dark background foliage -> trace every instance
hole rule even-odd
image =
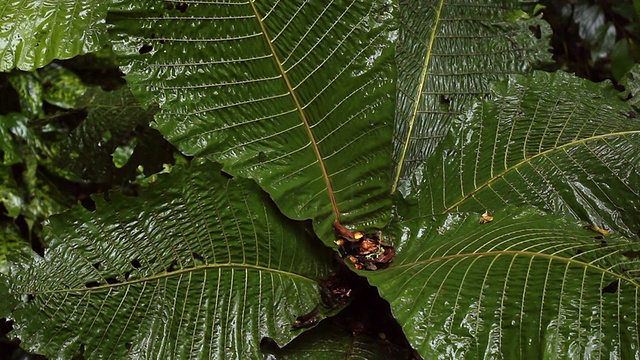
[[[6,208],[0,202],[0,267],[5,256],[30,247],[42,255],[45,245],[41,239],[41,221],[54,212],[63,210],[78,202],[88,209],[94,209],[92,194],[107,194],[111,190],[119,190],[134,197],[141,186],[139,180],[161,170],[163,163],[172,163],[177,151],[146,123],[135,124],[126,130],[111,131],[105,151],[108,160],[98,166],[86,163],[80,168],[68,167],[69,159],[64,157],[70,150],[60,145],[88,118],[92,110],[78,102],[69,108],[46,98],[25,104],[24,99],[33,87],[45,92],[58,86],[46,75],[46,69],[39,72],[29,81],[18,71],[8,74],[0,72],[0,114],[25,113],[30,106],[39,114],[27,133],[18,135],[0,131],[0,141],[10,145],[15,153],[0,151],[0,185],[12,189],[11,193],[0,193],[2,197],[12,196],[20,203],[19,210]],[[589,0],[559,1],[543,0],[543,17],[553,28],[552,42],[554,63],[543,65],[547,71],[564,70],[594,81],[612,80],[615,84],[634,63],[640,62],[640,0]],[[374,338],[384,331],[386,342],[411,355],[411,348],[391,314],[388,303],[380,298],[376,290],[363,279],[344,270],[344,278],[354,289],[354,301],[347,309],[329,321],[345,333],[367,335]],[[74,74],[85,85],[98,87],[107,93],[118,91],[125,83],[123,77],[109,51],[100,52],[54,63]],[[43,356],[29,354],[20,349],[18,341],[6,337],[13,327],[10,321],[0,318],[0,358],[15,359],[39,359]],[[112,153],[122,150],[126,152],[127,145],[136,149],[131,156],[124,155],[124,165],[118,168],[109,160]],[[152,143],[156,152],[151,155],[144,147]]]

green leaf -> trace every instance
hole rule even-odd
[[[328,2],[237,1],[209,3],[201,2],[172,3],[164,1],[122,0],[110,12],[114,49],[121,57],[122,68],[133,91],[143,103],[159,103],[161,111],[156,117],[157,129],[185,154],[201,156],[223,163],[227,173],[255,179],[271,196],[286,215],[295,219],[313,218],[320,238],[328,242],[332,235],[331,222],[337,220],[366,227],[386,224],[390,205],[388,185],[394,85],[393,46],[396,36],[393,28],[393,5],[387,0]]]
[[[640,64],[635,64],[625,75],[621,80],[620,84],[625,87],[625,91],[621,93],[621,97],[629,99],[626,101],[638,111],[640,111]]]
[[[410,354],[408,351],[379,338],[378,339],[364,335],[355,335],[336,326],[325,320],[315,328],[302,334],[285,347],[280,348],[274,344],[268,343],[263,346],[264,360],[320,360],[324,359],[333,360],[337,358],[347,360],[389,360],[393,359],[402,360],[409,359]]]
[[[33,130],[29,126],[30,119],[23,113],[12,113],[5,115],[0,115],[0,150],[2,150],[2,163],[5,165],[11,165],[23,162],[25,157],[29,156],[30,151],[25,151],[25,147],[35,147],[37,144],[37,138]],[[29,145],[24,147],[24,144]]]
[[[44,259],[34,255],[29,259],[13,263],[11,271],[11,294],[22,301],[12,315],[15,321],[13,334],[21,339],[25,349],[55,358],[69,358],[82,351],[85,358],[186,358],[197,354],[202,358],[239,359],[257,358],[262,337],[268,336],[283,346],[299,333],[289,331],[296,316],[307,313],[320,302],[320,292],[316,280],[328,275],[330,254],[315,248],[303,228],[280,215],[267,196],[250,180],[224,178],[217,165],[205,162],[189,167],[174,167],[170,175],[163,175],[138,198],[129,198],[118,193],[110,195],[110,202],[95,197],[97,210],[93,213],[78,206],[63,214],[51,218],[45,230],[47,246]]]
[[[43,87],[40,79],[38,78],[37,73],[31,72],[24,72],[14,71],[8,75],[9,82],[18,94],[20,101],[20,106],[22,114],[32,119],[40,118],[44,116],[44,112],[42,99],[43,95]]]
[[[87,87],[76,74],[60,65],[54,63],[47,66],[39,71],[44,88],[43,96],[44,100],[51,104],[55,105],[64,109],[69,109],[73,108],[77,101],[86,91]]]
[[[458,115],[476,98],[488,92],[488,84],[509,74],[529,72],[535,62],[550,60],[550,55],[547,51],[550,31],[548,24],[539,18],[526,16],[520,9],[523,5],[521,1],[477,1],[469,4],[453,3],[443,0],[403,0],[400,4],[400,33],[397,58],[399,76],[394,136],[392,190],[403,189],[405,181],[435,149],[449,131],[452,120]],[[534,30],[539,32],[537,38]]]
[[[13,297],[9,296],[9,286],[7,282],[7,278],[4,275],[4,270],[0,275],[0,318],[6,318],[11,312],[14,307],[17,303],[17,301]]]
[[[629,41],[626,39],[622,39],[617,41],[613,50],[611,54],[611,70],[613,74],[615,79],[621,80],[626,73],[632,68],[635,63],[634,61],[633,54],[629,45]]]
[[[620,98],[609,82],[596,84],[562,72],[554,73],[535,72],[531,77],[513,76],[492,88],[490,98],[485,101],[476,103],[468,113],[461,117],[448,138],[425,166],[422,172],[413,178],[411,184],[412,193],[406,199],[417,204],[415,211],[422,215],[440,214],[452,211],[494,211],[508,206],[529,204],[550,212],[569,214],[595,225],[619,231],[628,236],[635,236],[640,228],[640,166],[640,119],[628,117],[633,109]]]
[[[61,194],[59,189],[52,184],[47,174],[38,170],[39,166],[49,160],[41,154],[47,152],[47,145],[43,142],[30,119],[21,113],[11,113],[5,116],[0,115],[0,149],[4,156],[0,165],[0,202],[5,208],[9,216],[15,218],[20,215],[24,215],[30,228],[34,222],[65,210],[69,205],[70,199]],[[21,173],[14,171],[19,169]],[[13,164],[18,166],[12,168]]]
[[[106,43],[106,28],[104,19],[106,15],[107,2],[103,0],[60,0],[56,1],[34,0],[7,0],[0,9],[0,39],[4,39],[0,44],[0,71],[7,71],[15,67],[21,70],[29,71],[43,66],[55,59],[61,59],[70,58],[77,55],[99,50]]]
[[[22,210],[26,205],[23,198],[22,189],[17,185],[13,176],[13,172],[10,166],[0,165],[0,203],[4,208],[3,215],[13,218],[15,218],[19,216]]]
[[[122,87],[117,90],[106,92],[97,88],[90,88],[77,102],[74,107],[87,113],[86,118],[63,140],[51,146],[52,162],[53,166],[70,172],[80,179],[103,183],[121,183],[135,178],[137,165],[144,164],[147,175],[161,170],[163,163],[173,163],[172,148],[155,129],[149,128],[149,122],[153,121],[153,115],[158,111],[157,107],[144,108],[140,105],[127,87]],[[129,147],[133,154],[120,160],[127,164],[120,169],[115,167],[111,156],[120,146],[125,147],[133,141],[137,142],[135,149]]]
[[[30,251],[29,243],[21,236],[18,226],[12,222],[2,222],[0,225],[0,274],[6,274],[9,269],[9,264],[6,257],[14,253]],[[2,293],[2,285],[0,280],[0,297]],[[0,194],[2,194],[2,187],[0,187]],[[4,317],[1,314],[0,317]]]
[[[121,145],[116,148],[112,155],[113,163],[117,168],[122,168],[127,164],[133,153],[137,144],[137,138],[133,138],[127,145]]]
[[[494,214],[495,221],[480,224],[480,213],[454,213],[433,217],[413,217],[412,207],[400,207],[398,219],[393,225],[398,235],[396,259],[389,269],[365,273],[371,284],[377,286],[382,296],[390,302],[393,312],[410,342],[425,359],[453,358],[460,359],[492,358],[515,359],[615,358],[628,359],[640,356],[640,317],[637,310],[639,301],[640,244],[615,235],[605,237],[586,229],[567,218],[539,215],[536,210],[509,208]]]

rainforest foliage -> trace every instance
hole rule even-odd
[[[79,359],[113,358],[306,359],[621,358],[640,358],[640,65],[640,1],[576,1],[563,5],[511,0],[464,0],[274,1],[64,0],[58,1],[6,0],[0,8],[0,213],[0,347],[15,356]]]

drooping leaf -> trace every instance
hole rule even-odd
[[[12,222],[0,222],[0,274],[5,274],[8,272],[9,266],[8,262],[6,258],[9,254],[25,251],[29,251],[30,249],[28,242],[22,237],[16,224]],[[2,194],[2,188],[0,185],[0,197]],[[2,294],[2,290],[0,289],[0,294]],[[2,286],[1,281],[0,282],[0,287]],[[1,314],[0,318],[3,317]]]
[[[3,155],[2,164],[0,164],[0,204],[4,206],[7,211],[6,215],[14,218],[23,214],[27,219],[29,227],[38,219],[42,219],[66,209],[70,204],[70,199],[64,196],[51,182],[47,175],[37,170],[43,159],[42,152],[46,151],[47,145],[43,142],[30,119],[22,113],[11,113],[4,116],[0,115],[0,151]]]
[[[394,85],[393,46],[396,34],[392,28],[394,4],[386,0],[330,2],[235,1],[225,2],[171,2],[155,0],[122,0],[110,10],[109,21],[113,26],[111,37],[133,91],[143,103],[159,103],[161,111],[156,117],[157,129],[185,154],[202,156],[223,163],[228,173],[255,179],[271,196],[286,215],[295,219],[315,218],[318,235],[326,241],[332,236],[331,222],[338,219],[361,227],[385,225],[388,217],[388,185]]]
[[[453,213],[432,217],[413,217],[412,207],[400,207],[398,220],[393,224],[398,234],[396,260],[389,269],[364,273],[390,303],[394,314],[411,343],[425,359],[455,358],[460,359],[493,358],[516,359],[613,358],[630,359],[640,356],[640,317],[638,313],[640,286],[640,244],[616,235],[605,237],[584,228],[572,219],[538,214],[537,210],[512,208],[495,213],[493,221],[481,225],[479,213]]]
[[[157,108],[143,108],[126,86],[107,93],[97,88],[90,88],[75,104],[76,111],[86,111],[86,117],[64,140],[52,145],[53,165],[61,169],[72,172],[77,178],[101,183],[130,181],[135,177],[137,165],[145,164],[145,173],[151,174],[161,170],[163,163],[173,162],[171,145],[167,143],[157,131],[149,127]],[[133,151],[123,162],[121,168],[117,168],[112,159],[113,155],[120,146],[127,146]],[[128,145],[136,141],[135,150]]]
[[[70,109],[74,107],[78,99],[86,92],[88,88],[76,74],[60,65],[55,63],[51,63],[39,71],[44,88],[43,99],[49,103],[65,109]]]
[[[628,236],[635,236],[640,228],[640,119],[627,116],[633,111],[627,102],[621,101],[610,83],[595,84],[562,72],[552,73],[535,72],[531,77],[514,76],[492,88],[490,97],[485,101],[476,103],[470,111],[461,118],[441,148],[426,165],[422,173],[412,179],[412,193],[407,199],[417,204],[415,211],[423,215],[445,213],[451,211],[475,211],[496,210],[511,205],[532,205],[547,211],[569,214],[595,225],[619,231]]]
[[[400,34],[398,42],[398,80],[397,107],[394,132],[392,191],[399,189],[406,193],[404,183],[435,149],[449,131],[452,120],[463,111],[476,98],[488,92],[488,84],[509,74],[530,72],[533,64],[539,61],[547,61],[550,57],[547,51],[550,31],[548,25],[538,17],[531,17],[521,10],[524,2],[499,0],[483,1],[403,0],[400,4]]]
[[[24,157],[27,155],[22,147],[22,143],[31,146],[36,146],[36,142],[37,138],[33,131],[29,126],[29,117],[21,113],[12,113],[5,115],[0,115],[0,149],[2,152],[2,163],[5,165],[12,165],[24,161]]]
[[[7,71],[13,68],[29,71],[43,66],[55,59],[63,59],[98,50],[106,43],[106,30],[105,21],[107,2],[103,0],[60,0],[56,1],[34,0],[6,0],[0,8],[0,44],[0,71]]]
[[[364,335],[355,335],[332,324],[326,320],[315,328],[302,334],[282,349],[271,343],[262,346],[265,360],[320,360],[324,359],[331,360],[339,359],[350,360],[394,360],[392,359],[403,360],[409,359],[410,353],[408,349],[404,349],[385,340]]]
[[[620,84],[625,87],[625,91],[622,96],[625,98],[629,97],[628,102],[631,105],[636,109],[634,110],[640,111],[640,64],[637,64],[621,79]]]
[[[633,55],[632,48],[629,44],[629,39],[621,39],[616,42],[611,54],[611,70],[614,77],[618,81],[622,79],[631,69],[635,64]]]
[[[44,112],[42,99],[43,95],[43,85],[35,72],[26,72],[14,71],[8,75],[8,80],[9,82],[18,94],[20,103],[21,113],[31,119],[36,119],[44,116]]]
[[[17,301],[11,297],[7,296],[9,289],[8,280],[5,275],[3,271],[0,275],[0,298],[4,301],[0,301],[0,318],[6,318],[11,312],[14,307],[17,303]]]
[[[205,161],[186,168],[177,165],[169,175],[162,175],[138,198],[128,198],[120,194],[110,194],[110,201],[96,198],[96,212],[90,212],[78,206],[63,214],[51,218],[46,228],[47,247],[44,258],[36,256],[12,263],[10,278],[11,294],[21,302],[11,316],[14,320],[14,335],[20,337],[24,348],[56,358],[70,358],[81,351],[85,358],[184,358],[194,356],[222,359],[245,359],[258,357],[261,338],[267,336],[283,346],[298,333],[289,330],[296,316],[308,312],[319,303],[320,295],[316,280],[328,275],[327,254],[314,247],[304,229],[281,215],[267,196],[250,180],[225,178],[217,166]]]

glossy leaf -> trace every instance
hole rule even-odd
[[[625,87],[625,92],[623,93],[623,97],[628,99],[628,103],[634,107],[638,111],[640,111],[640,64],[637,64],[621,79],[620,84]]]
[[[445,213],[451,211],[494,211],[510,205],[532,205],[550,212],[570,214],[586,222],[634,237],[640,228],[640,119],[628,117],[633,112],[629,104],[619,99],[618,94],[608,82],[597,84],[560,72],[552,74],[537,72],[530,77],[514,76],[492,88],[490,98],[485,101],[476,103],[470,111],[462,117],[441,148],[426,165],[423,172],[412,179],[412,193],[407,200],[417,204],[415,211],[423,215]]]
[[[606,237],[583,228],[575,220],[539,214],[534,210],[511,208],[495,213],[493,222],[480,224],[480,213],[452,213],[440,216],[411,218],[413,214],[411,207],[401,207],[395,224],[398,253],[393,265],[387,270],[366,273],[371,284],[377,286],[382,296],[390,302],[393,312],[411,343],[425,359],[453,358],[458,359],[492,358],[527,359],[635,358],[640,356],[640,316],[638,309],[640,286],[640,245],[636,242],[614,235]]]
[[[20,102],[21,113],[31,119],[36,119],[44,116],[43,101],[42,102],[43,92],[43,85],[35,72],[22,72],[16,71],[8,74],[8,81],[18,94]]]
[[[13,308],[17,303],[17,301],[10,297],[5,296],[3,295],[8,294],[9,288],[7,281],[8,279],[4,276],[5,270],[6,262],[3,258],[2,273],[0,273],[0,299],[4,300],[0,302],[0,318],[6,318],[11,312]]]
[[[295,219],[313,218],[320,238],[328,242],[332,236],[331,223],[337,219],[360,227],[383,226],[387,221],[390,202],[388,198],[390,145],[392,127],[394,82],[393,49],[396,34],[392,28],[394,6],[386,0],[329,2],[235,1],[210,3],[139,0],[122,0],[110,11],[109,20],[113,26],[111,35],[129,84],[142,103],[159,103],[161,111],[156,117],[157,129],[185,154],[201,156],[223,163],[228,173],[255,179],[271,196],[286,215]]]
[[[103,0],[59,0],[55,1],[37,0],[6,0],[0,8],[0,66],[0,71],[7,71],[15,67],[21,70],[33,70],[49,63],[55,59],[66,59],[77,55],[99,50],[106,43],[106,30],[105,21],[107,1]]]
[[[0,274],[4,274],[8,272],[9,268],[9,264],[6,257],[8,255],[25,251],[30,251],[29,243],[21,236],[18,226],[12,222],[3,222],[0,223]],[[0,282],[0,294],[4,293],[2,287],[3,285],[1,279]],[[0,186],[0,196],[4,195],[3,192],[3,186]],[[0,171],[2,171],[1,167]]]
[[[0,166],[0,203],[6,210],[6,215],[15,218],[21,215],[25,215],[29,228],[35,222],[66,209],[70,204],[70,199],[64,196],[57,187],[53,185],[46,174],[37,170],[43,159],[42,153],[46,152],[47,146],[30,119],[22,113],[11,113],[4,116],[0,114],[0,151],[3,156]]]
[[[339,359],[350,360],[409,360],[410,352],[390,343],[386,340],[363,335],[355,335],[334,325],[327,321],[323,322],[313,329],[302,334],[282,349],[273,344],[268,342],[262,347],[265,360],[320,360],[324,359],[331,360]]]
[[[117,90],[106,92],[96,88],[91,88],[74,104],[76,114],[86,115],[79,125],[75,128],[61,141],[52,145],[52,162],[55,167],[71,173],[73,177],[100,183],[120,183],[134,179],[136,175],[136,168],[144,163],[146,175],[162,170],[163,163],[173,163],[173,149],[156,130],[148,127],[158,107],[143,108],[127,87],[122,87]],[[131,152],[126,158],[118,159],[120,165],[125,164],[120,170],[114,163],[113,156],[119,147],[128,147]]]
[[[324,252],[313,247],[304,229],[279,214],[268,198],[251,180],[225,178],[217,165],[206,162],[189,167],[175,166],[170,175],[162,175],[138,198],[129,198],[118,193],[109,195],[110,201],[95,197],[97,208],[94,213],[77,206],[64,214],[50,218],[45,239],[48,245],[44,258],[35,255],[12,264],[10,279],[12,296],[21,301],[10,317],[15,321],[13,335],[20,338],[25,349],[55,358],[69,358],[80,353],[86,358],[189,358],[193,356],[222,359],[245,359],[258,357],[261,338],[267,336],[283,346],[298,334],[289,330],[297,315],[309,312],[321,301],[316,279],[327,276],[329,262]]]
[[[39,71],[44,88],[43,99],[49,103],[65,109],[70,109],[74,107],[78,99],[87,91],[87,87],[77,75],[71,71],[56,63],[52,63]]]
[[[452,120],[477,98],[488,92],[489,82],[504,78],[508,74],[529,72],[534,63],[551,58],[547,51],[550,31],[548,25],[539,18],[531,18],[521,10],[524,2],[496,0],[485,1],[401,0],[400,5],[400,33],[397,58],[398,70],[398,89],[394,136],[392,190],[399,189],[406,193],[405,182],[435,149],[449,131]]]

